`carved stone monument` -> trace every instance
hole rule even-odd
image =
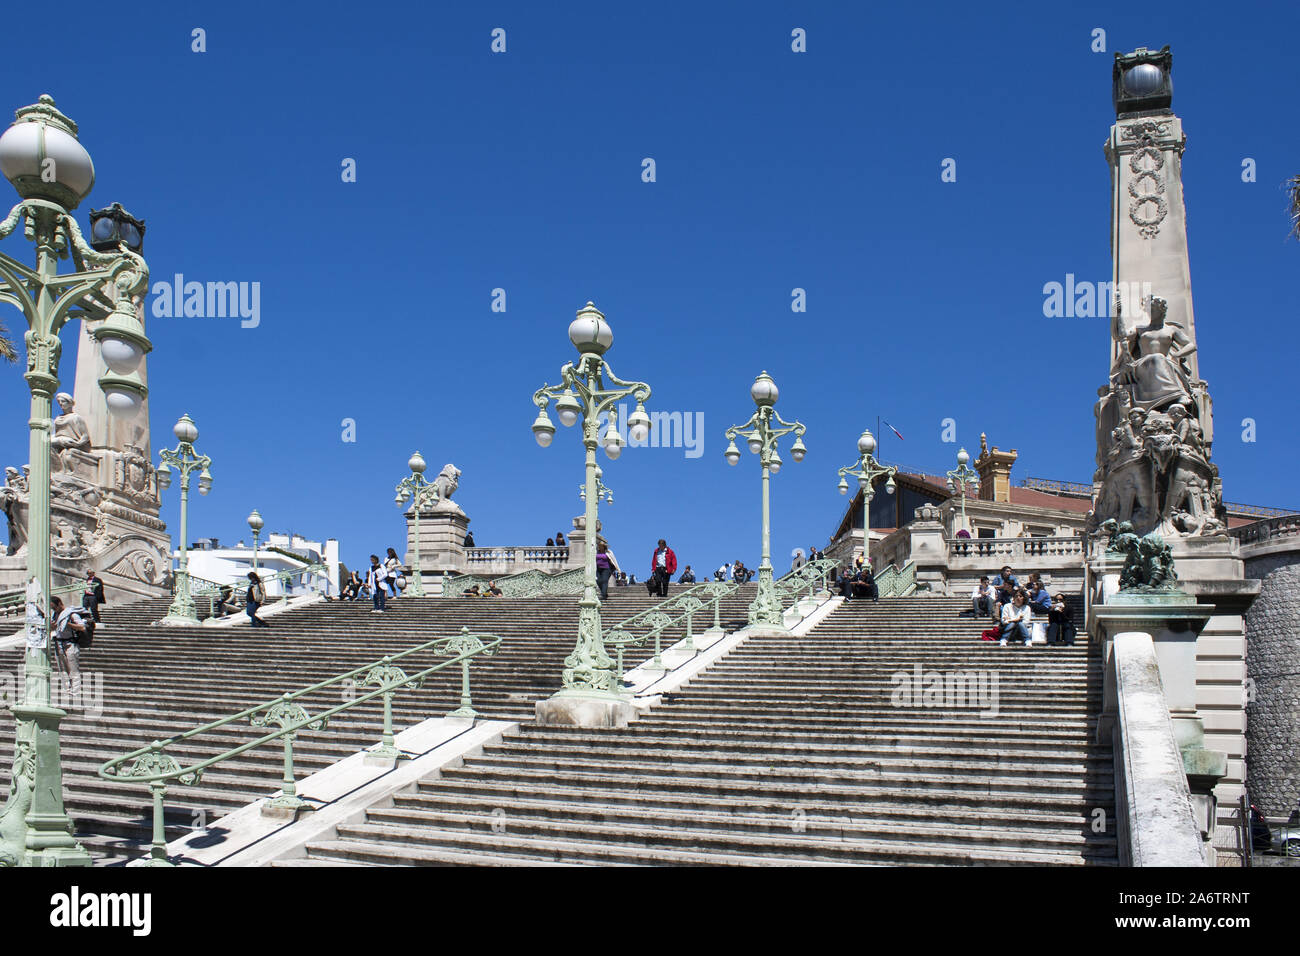
[[[1094,411],[1097,421],[1097,471],[1094,477],[1093,528],[1105,520],[1130,521],[1139,535],[1155,531],[1166,537],[1221,534],[1226,528],[1218,470],[1210,461],[1213,432],[1212,407],[1207,384],[1199,375],[1180,167],[1186,140],[1179,118],[1169,110],[1172,97],[1172,57],[1167,47],[1157,53],[1140,49],[1131,54],[1116,54],[1112,81],[1117,118],[1105,147],[1112,187],[1111,234],[1114,296],[1108,383],[1100,388]]]
[[[1244,613],[1259,590],[1259,582],[1246,580],[1238,543],[1227,536],[1221,477],[1212,461],[1213,421],[1209,386],[1200,376],[1180,167],[1186,140],[1180,119],[1172,113],[1172,56],[1167,48],[1115,54],[1112,81],[1116,119],[1105,147],[1111,182],[1111,243],[1114,295],[1108,375],[1095,403],[1097,454],[1089,528],[1094,533],[1089,563],[1095,587],[1089,625],[1095,640],[1124,628],[1136,630],[1137,607],[1150,618],[1163,677],[1175,714],[1204,751],[1225,755],[1226,765],[1200,775],[1206,788],[1206,814],[1221,824],[1216,840],[1231,842],[1231,816],[1245,778]],[[1195,610],[1196,625],[1176,620]]]
[[[165,578],[170,565],[171,542],[159,514],[160,502],[150,450],[147,397],[136,418],[124,422],[109,415],[99,381],[107,370],[92,332],[101,319],[85,315],[78,341],[75,396],[60,392],[51,435],[51,569],[55,586],[78,580],[91,568],[104,580],[111,602],[166,594]],[[0,561],[0,590],[20,590],[26,583],[28,500],[28,466],[19,469],[7,466],[0,499],[8,525],[8,546]],[[116,300],[117,287],[109,283],[101,293],[107,299]],[[148,382],[144,359],[137,374]],[[142,302],[137,302],[137,316],[144,322]]]

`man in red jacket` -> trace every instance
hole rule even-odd
[[[660,539],[652,558],[651,593],[666,598],[668,594],[668,586],[670,577],[676,571],[677,563],[675,554],[667,545],[665,539]]]

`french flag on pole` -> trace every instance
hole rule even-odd
[[[905,440],[901,433],[886,421],[882,419],[882,423],[887,427],[889,427],[900,440]]]

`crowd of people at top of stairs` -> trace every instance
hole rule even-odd
[[[1061,593],[1050,594],[1038,572],[1030,572],[1023,586],[1010,566],[1003,566],[993,578],[984,575],[971,592],[972,612],[977,617],[988,615],[993,625],[981,635],[983,640],[997,640],[1001,646],[1007,646],[1010,640],[1018,640],[1025,646],[1031,645],[1035,612],[1047,616],[1046,641],[1049,646],[1073,646],[1076,632],[1071,610]]]

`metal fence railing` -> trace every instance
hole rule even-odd
[[[144,865],[171,866],[166,854],[164,798],[169,784],[195,785],[211,767],[278,740],[283,744],[284,767],[279,796],[265,798],[268,807],[290,810],[311,806],[297,794],[293,742],[301,730],[325,730],[331,718],[382,697],[384,722],[381,741],[368,752],[395,759],[406,756],[395,748],[392,715],[392,697],[400,691],[420,688],[429,676],[459,663],[462,669],[461,703],[446,716],[475,718],[470,691],[470,661],[477,656],[492,656],[503,639],[487,633],[476,634],[463,627],[460,634],[432,639],[400,653],[386,656],[305,688],[254,705],[239,712],[158,741],[103,763],[97,773],[104,779],[133,781],[149,786],[153,806],[151,855]],[[257,739],[186,765],[167,749],[244,720],[257,727],[279,726]],[[377,686],[374,690],[356,696],[346,695],[343,703],[310,715],[300,702],[305,697],[351,681],[353,686]],[[423,651],[454,655],[449,659],[408,674],[397,663]]]

